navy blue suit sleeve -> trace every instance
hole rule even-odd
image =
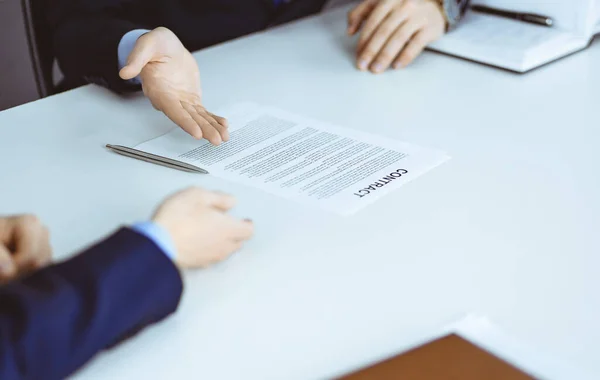
[[[52,35],[53,52],[64,75],[67,88],[76,87],[90,82],[107,87],[118,93],[123,93],[141,90],[140,86],[121,79],[118,74],[119,70],[117,52],[118,45],[124,34],[135,29],[153,29],[152,24],[145,22],[139,22],[136,15],[149,16],[148,12],[153,7],[145,5],[146,1],[142,0],[46,0],[45,20]]]
[[[182,281],[178,270],[162,251],[149,239],[129,229],[121,229],[110,237],[71,259],[65,262],[48,267],[22,280],[16,281],[0,288],[0,380],[40,379],[51,380],[65,378],[84,364],[97,353],[146,326],[162,319],[176,310],[182,293]]]

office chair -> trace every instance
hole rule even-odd
[[[53,63],[51,34],[45,22],[44,8],[46,0],[6,0],[0,2],[0,110],[9,108],[53,94],[55,90],[52,78],[52,67]]]
[[[29,45],[32,52],[32,59],[38,91],[41,97],[49,96],[55,92],[53,83],[52,72],[52,68],[54,59],[52,51],[52,39],[51,32],[47,25],[45,18],[45,0],[22,0],[24,8],[24,17],[27,25]]]

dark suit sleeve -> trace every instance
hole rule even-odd
[[[97,0],[46,0],[47,13],[47,23],[52,35],[54,54],[67,83],[66,87],[74,87],[88,83],[95,83],[105,86],[118,93],[129,92],[139,90],[139,86],[129,84],[118,76],[118,45],[123,35],[128,32],[135,29],[147,29],[152,27],[146,23],[138,22],[136,14],[144,14],[145,10],[144,6],[139,6],[139,1]]]
[[[151,240],[128,229],[122,229],[112,236],[70,260],[44,269],[29,277],[0,288],[0,379],[6,380],[37,379],[51,380],[64,378],[75,371],[100,351],[152,323],[157,322],[176,310],[182,291],[182,282],[178,271],[173,264]]]

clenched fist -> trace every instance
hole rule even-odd
[[[11,280],[16,277],[26,274],[46,265],[50,262],[52,254],[49,238],[49,231],[40,221],[37,217],[30,215],[21,215],[0,218],[0,281],[1,283]]]

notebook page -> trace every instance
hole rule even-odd
[[[451,38],[459,40],[463,42],[475,45],[480,45],[501,54],[505,54],[511,51],[518,51],[520,52],[535,48],[541,45],[550,43],[554,40],[564,38],[566,33],[559,30],[498,17],[474,13],[470,13],[465,19],[461,27],[450,33]]]
[[[584,39],[579,39],[571,33],[555,28],[549,28],[499,17],[472,12],[468,12],[460,26],[429,46],[431,49],[520,72],[526,71],[532,68],[534,61],[538,65],[562,56],[584,46]]]
[[[496,8],[505,9],[513,11],[535,13],[550,17],[554,20],[554,27],[560,29],[574,33],[589,38],[596,21],[590,18],[594,11],[595,3],[599,0],[473,0],[471,4],[484,5]]]

